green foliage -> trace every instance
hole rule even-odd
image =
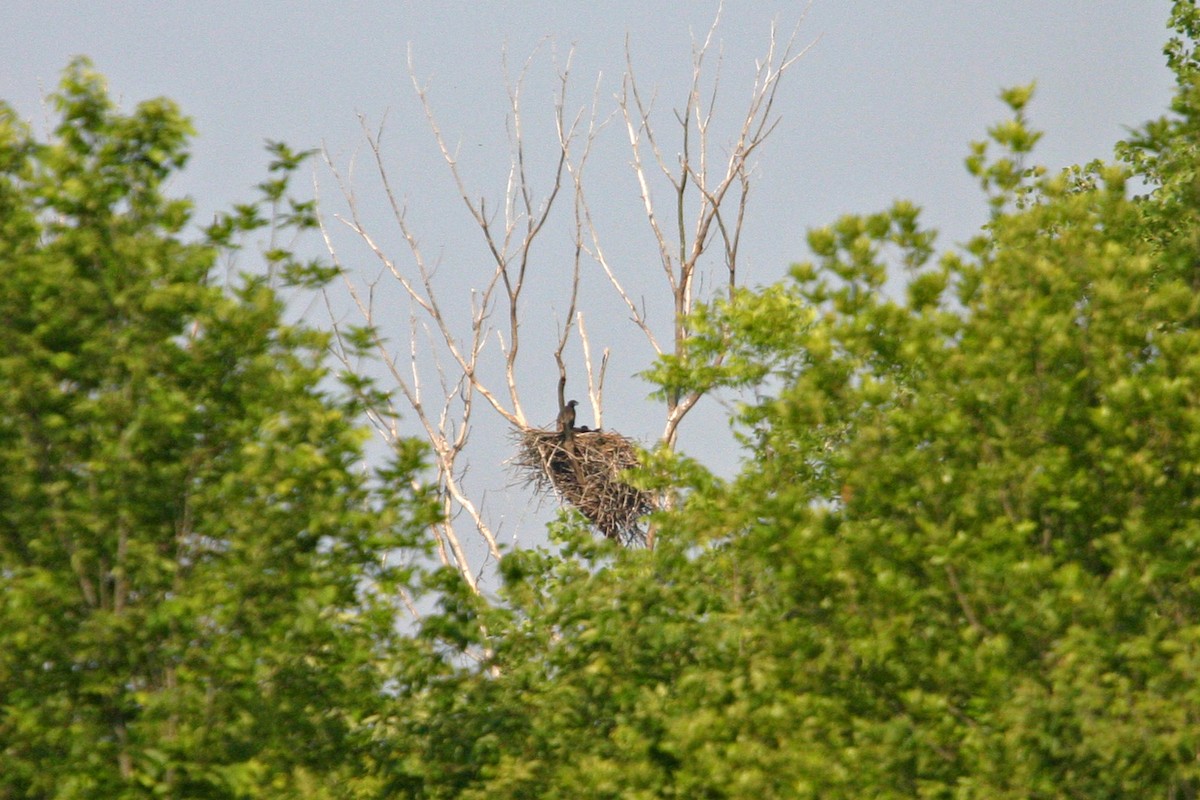
[[[1029,180],[1043,176],[1044,170],[1039,166],[1025,168],[1024,159],[1033,150],[1042,133],[1030,129],[1024,111],[1034,92],[1034,83],[1026,86],[1009,89],[1001,93],[1000,99],[1014,112],[1014,116],[990,129],[989,134],[993,142],[1005,149],[1005,155],[996,159],[987,158],[988,141],[972,142],[971,153],[966,162],[968,170],[979,179],[985,191],[989,192],[989,202],[995,215],[1001,213],[1009,203],[1021,208],[1035,187]]]
[[[522,798],[1195,797],[1200,795],[1200,309],[1199,14],[1180,0],[1166,54],[1179,86],[1171,112],[1118,143],[1116,163],[1094,162],[1053,174],[1028,162],[1039,135],[1026,117],[1032,85],[1002,94],[1011,113],[967,159],[991,206],[990,220],[964,249],[938,252],[911,202],[810,231],[811,262],[793,266],[789,280],[697,309],[683,356],[663,359],[646,373],[663,394],[726,391],[744,399],[733,418],[745,455],[737,475],[722,480],[682,454],[650,453],[639,481],[683,498],[655,519],[655,550],[620,549],[568,515],[551,527],[552,545],[505,555],[498,598],[475,595],[451,569],[422,576],[437,605],[408,637],[398,634],[389,595],[411,576],[381,565],[379,552],[408,545],[430,511],[419,499],[372,487],[409,486],[422,454],[406,443],[373,485],[357,470],[362,436],[349,421],[361,404],[383,396],[368,379],[346,376],[355,403],[322,393],[324,335],[282,324],[274,280],[317,286],[332,273],[304,266],[282,238],[310,225],[312,207],[290,198],[287,178],[307,155],[276,144],[262,199],[218,219],[200,244],[180,239],[188,207],[161,196],[161,179],[183,164],[188,124],[163,100],[121,116],[85,63],[71,67],[57,101],[64,121],[49,143],[35,142],[10,110],[0,110],[0,564],[0,798],[105,796]],[[242,234],[268,227],[267,276],[223,291],[206,281],[216,257],[232,255]],[[347,348],[366,351],[381,333],[367,326],[345,332]]]
[[[380,553],[412,543],[414,526],[427,512],[417,499],[372,486],[360,468],[363,438],[348,403],[326,393],[325,335],[281,323],[281,302],[262,279],[223,289],[208,281],[216,257],[233,249],[237,234],[271,222],[254,204],[218,221],[203,242],[182,239],[190,204],[164,196],[163,183],[186,162],[190,124],[168,100],[151,100],[121,114],[86,60],[72,63],[52,101],[60,119],[48,141],[38,142],[10,109],[0,106],[0,580],[0,797],[280,797],[348,795],[356,759],[358,722],[382,695],[386,662],[398,647],[390,596],[405,573],[380,564]],[[305,227],[312,210],[288,200],[286,178],[300,157],[273,144],[275,180],[266,201],[287,205],[271,233]],[[389,485],[408,486],[420,460],[408,451],[394,466]]]
[[[605,549],[565,523],[557,532],[562,550],[510,554],[502,565],[504,604],[494,609],[460,593],[426,626],[429,662],[403,691],[381,740],[402,756],[380,764],[380,778],[397,796],[482,798],[1195,797],[1200,793],[1200,633],[1195,612],[1200,603],[1200,232],[1200,190],[1194,167],[1200,137],[1194,45],[1200,26],[1193,4],[1180,1],[1173,17],[1181,38],[1166,49],[1180,87],[1171,117],[1149,124],[1118,146],[1119,164],[1095,162],[1054,175],[1027,162],[1038,137],[1025,115],[1032,86],[1003,93],[1013,118],[992,128],[967,162],[990,200],[992,218],[965,250],[936,254],[914,206],[903,202],[878,215],[846,217],[808,236],[815,261],[793,267],[791,280],[697,310],[685,356],[663,359],[647,373],[663,392],[731,390],[751,399],[735,415],[747,451],[740,474],[726,482],[682,458],[652,457],[648,482],[690,490],[681,508],[659,515],[654,552]],[[1149,184],[1147,196],[1129,197],[1130,177]]]

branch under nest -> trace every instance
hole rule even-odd
[[[639,465],[636,446],[633,441],[617,433],[607,431],[578,429],[565,436],[560,431],[525,428],[516,433],[518,452],[512,462],[520,477],[538,493],[553,492],[579,510],[602,535],[628,545],[645,542],[645,532],[639,525],[641,518],[658,507],[654,496],[621,480],[621,472]]]

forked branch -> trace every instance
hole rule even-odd
[[[427,256],[386,164],[383,123],[373,130],[361,121],[374,172],[403,245],[401,256],[389,254],[371,227],[354,188],[353,160],[344,174],[327,154],[326,163],[342,194],[343,212],[322,220],[322,232],[336,265],[338,233],[324,223],[333,218],[379,265],[375,279],[344,270],[346,294],[360,325],[346,325],[328,304],[334,319],[335,350],[349,372],[358,370],[357,353],[369,348],[381,363],[394,392],[369,394],[371,421],[388,442],[400,440],[399,417],[413,421],[430,447],[444,518],[431,528],[439,558],[478,592],[480,551],[484,563],[501,556],[497,527],[468,478],[472,432],[489,419],[546,448],[525,449],[540,463],[559,464],[561,448],[570,448],[572,477],[554,488],[593,520],[608,520],[589,506],[584,491],[595,484],[574,439],[530,426],[522,397],[522,369],[556,367],[562,409],[577,335],[595,425],[603,428],[603,397],[610,350],[602,345],[596,355],[584,320],[589,297],[581,292],[589,261],[597,265],[654,355],[687,356],[688,318],[706,285],[733,297],[756,154],[780,122],[775,110],[781,79],[806,51],[794,52],[795,33],[781,46],[773,26],[765,59],[756,62],[748,100],[732,129],[721,124],[727,84],[717,46],[720,14],[701,40],[693,42],[690,83],[679,107],[663,120],[637,78],[631,46],[626,42],[625,69],[611,113],[600,110],[598,79],[589,106],[567,113],[572,56],[556,67],[552,157],[539,162],[524,107],[532,54],[512,79],[505,60],[507,160],[502,198],[476,196],[433,108],[428,85],[419,80],[409,52],[409,75],[416,100],[469,223],[478,233],[486,267],[474,276],[466,265],[454,264],[454,282],[438,281],[437,264]],[[599,136],[614,117],[623,135],[637,188],[638,213],[645,221],[663,280],[663,293],[647,300],[631,292],[635,276],[605,247],[605,222],[592,202],[589,167]],[[542,297],[550,286],[564,311],[550,342],[529,335],[535,296]],[[681,422],[703,394],[679,392],[667,398],[662,444],[674,448]],[[569,230],[570,256],[552,257],[545,253],[563,229]],[[657,504],[634,494],[621,494],[636,515]],[[393,350],[382,331],[399,326],[408,346]],[[584,431],[591,444],[624,439],[614,432]],[[625,518],[603,522],[609,535],[627,528]],[[375,285],[386,275],[400,288],[389,295]],[[614,334],[610,328],[598,330],[606,344]],[[544,376],[531,391],[547,389]],[[562,213],[569,194],[571,213]]]

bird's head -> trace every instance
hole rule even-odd
[[[567,406],[573,408],[577,406],[579,401],[575,400],[571,400],[567,402]]]

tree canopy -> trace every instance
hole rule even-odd
[[[744,449],[737,474],[727,479],[670,450],[647,454],[638,485],[678,493],[679,504],[654,516],[655,548],[622,549],[566,516],[552,527],[553,546],[505,552],[500,597],[487,598],[449,567],[424,577],[439,604],[410,632],[398,631],[390,597],[407,578],[379,555],[418,547],[428,510],[411,486],[419,454],[403,447],[382,482],[363,475],[356,405],[323,388],[322,335],[281,322],[279,300],[263,279],[219,288],[207,276],[236,233],[263,222],[253,206],[240,207],[192,244],[182,237],[187,205],[161,196],[162,179],[184,162],[187,122],[163,100],[120,115],[86,64],[74,64],[56,98],[62,122],[49,143],[37,143],[8,111],[1,126],[0,571],[0,797],[110,796],[516,798],[1200,797],[1200,194],[1194,167],[1200,147],[1200,11],[1179,0],[1165,54],[1178,82],[1171,113],[1134,130],[1109,159],[1054,172],[1035,164],[1029,86],[1002,93],[1008,114],[966,158],[990,204],[989,220],[966,246],[941,250],[911,201],[809,231],[810,261],[794,265],[787,280],[694,308],[682,346],[645,373],[666,396],[721,391],[741,400],[732,420]],[[300,155],[276,145],[277,178],[263,185],[269,202],[279,201]],[[316,286],[328,273],[278,252],[267,257],[295,279]],[[308,225],[310,208],[291,201],[287,224]]]
[[[418,498],[376,487],[361,468],[363,440],[352,405],[326,388],[322,333],[282,323],[280,300],[264,280],[248,278],[222,288],[213,274],[218,255],[231,253],[237,236],[267,223],[257,204],[242,205],[193,242],[186,238],[189,203],[164,196],[163,181],[184,165],[190,125],[170,101],[149,100],[127,115],[115,108],[97,74],[82,60],[71,65],[51,103],[60,120],[47,141],[37,141],[9,108],[0,108],[0,548],[0,797],[295,796],[342,773],[361,700],[378,695],[386,679],[377,662],[396,640],[389,598],[379,593],[402,576],[378,560],[384,549],[411,543],[414,521],[425,514]],[[268,196],[282,197],[298,156],[277,145]],[[395,463],[392,485],[407,486],[416,461]],[[301,204],[288,224],[304,224]]]
[[[1030,160],[1038,136],[1026,117],[1032,86],[1003,93],[1011,115],[971,148],[967,164],[990,200],[991,219],[965,248],[940,251],[908,201],[809,232],[813,261],[793,266],[789,280],[697,309],[686,353],[661,359],[647,374],[664,391],[745,390],[735,421],[745,448],[740,473],[726,481],[682,457],[652,457],[644,481],[688,490],[680,509],[660,515],[654,552],[618,552],[563,531],[564,553],[522,552],[505,557],[506,605],[496,610],[456,596],[438,623],[443,640],[485,642],[493,654],[483,670],[458,670],[416,683],[394,712],[392,740],[408,757],[385,766],[395,789],[426,797],[1195,797],[1200,791],[1200,629],[1196,621],[1200,535],[1200,209],[1194,166],[1200,134],[1200,68],[1194,50],[1200,17],[1191,3],[1177,3],[1167,55],[1180,87],[1170,116],[1143,126],[1117,147],[1117,158],[1052,173]]]

